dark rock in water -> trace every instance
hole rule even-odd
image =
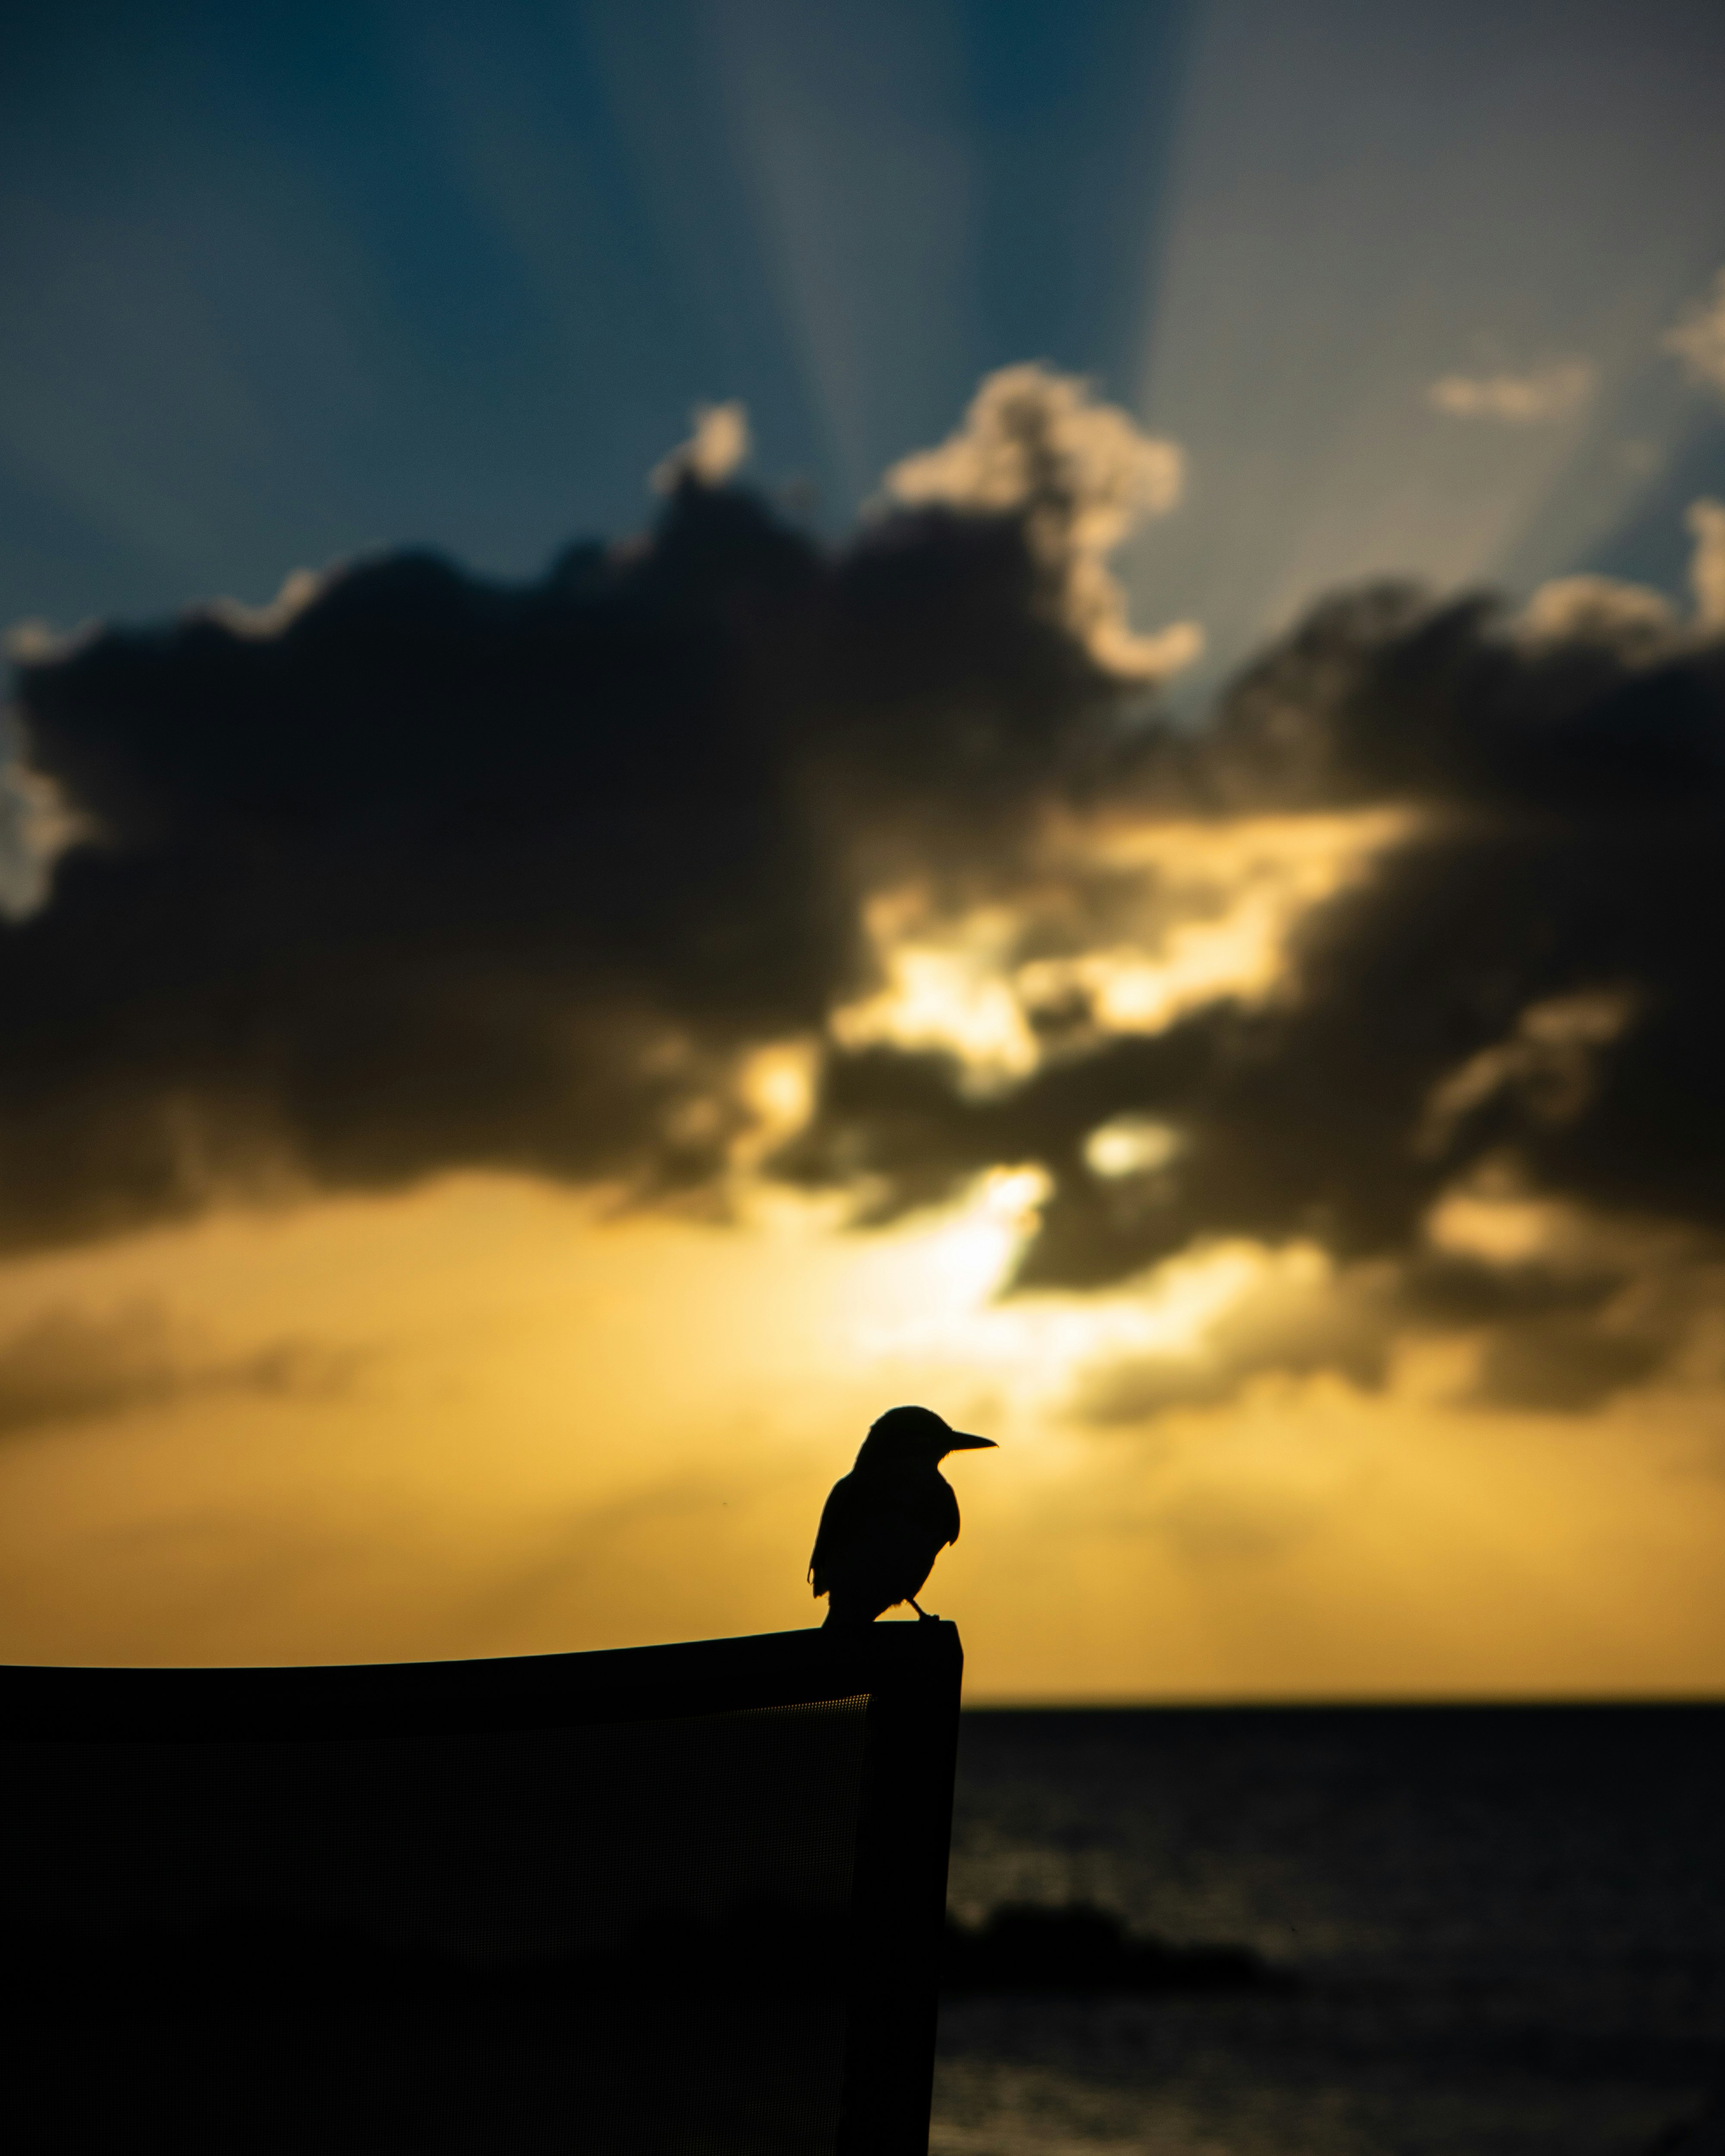
[[[1701,2113],[1666,2128],[1650,2145],[1645,2156],[1725,2156],[1725,2092],[1717,2092]]]
[[[948,1992],[1173,1993],[1291,1990],[1298,1981],[1291,1973],[1271,1966],[1249,1948],[1229,1945],[1174,1946],[1154,1938],[1132,1938],[1115,1917],[1093,1906],[1004,1905],[993,1911],[983,1925],[974,1929],[947,1922],[943,1949],[942,1987]]]

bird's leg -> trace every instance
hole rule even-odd
[[[910,1603],[911,1606],[916,1610],[920,1621],[923,1623],[941,1621],[937,1615],[923,1611],[913,1595],[906,1598]]]

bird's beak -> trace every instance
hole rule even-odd
[[[952,1432],[947,1450],[998,1449],[996,1441],[981,1436],[963,1433]]]

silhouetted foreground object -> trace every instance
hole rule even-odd
[[[901,1406],[886,1411],[871,1425],[851,1472],[834,1485],[824,1508],[809,1572],[814,1594],[830,1596],[827,1625],[867,1624],[890,1608],[907,1600],[924,1621],[931,1621],[915,1600],[942,1549],[957,1540],[961,1523],[957,1496],[939,1471],[939,1461],[953,1450],[993,1449],[993,1440],[952,1430],[938,1414],[922,1407]]]
[[[1117,1993],[1289,1991],[1298,1985],[1291,1973],[1272,1967],[1249,1948],[1225,1945],[1174,1946],[1153,1938],[1135,1938],[1108,1912],[1084,1904],[1058,1907],[1008,1904],[992,1912],[983,1926],[974,1928],[948,1923],[941,1966],[942,1989],[952,1992]]]
[[[34,2146],[71,2149],[159,2146],[184,2151],[603,2152],[603,2156],[926,2156],[962,1653],[953,1627],[933,1623],[490,1662],[245,1671],[0,1669],[0,1882],[10,2111],[41,2120]]]

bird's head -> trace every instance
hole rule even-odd
[[[933,1466],[952,1450],[994,1449],[994,1440],[955,1430],[934,1412],[918,1406],[899,1406],[886,1411],[872,1424],[858,1457],[857,1466]]]

